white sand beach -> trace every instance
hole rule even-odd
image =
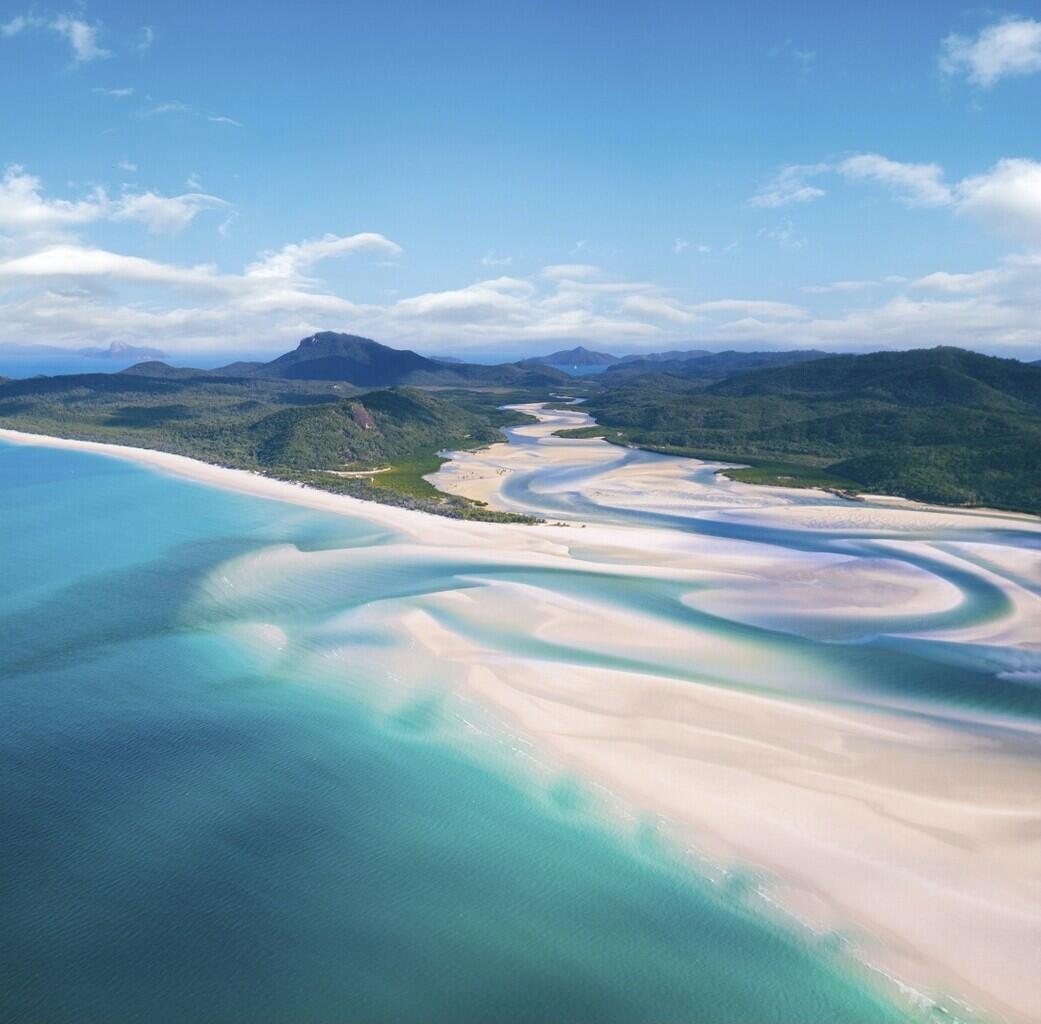
[[[608,791],[634,813],[663,818],[677,840],[719,865],[755,868],[771,879],[768,894],[816,926],[848,934],[865,960],[925,993],[946,993],[985,1015],[1022,1024],[1041,1019],[1041,732],[1010,715],[933,714],[914,693],[874,699],[863,681],[848,680],[828,657],[830,641],[852,639],[850,630],[937,642],[964,659],[991,656],[1028,677],[1041,662],[1041,558],[1016,538],[1041,533],[1041,522],[1022,516],[943,509],[890,500],[851,503],[824,493],[749,486],[716,477],[715,467],[690,460],[640,457],[601,441],[552,439],[555,429],[589,422],[578,410],[540,414],[541,422],[515,429],[518,442],[455,455],[432,479],[439,488],[505,509],[540,514],[552,521],[535,527],[458,521],[333,495],[159,452],[0,431],[0,440],[107,454],[212,486],[365,519],[394,531],[398,539],[377,549],[305,552],[285,549],[221,567],[229,586],[213,585],[212,601],[233,601],[278,579],[340,567],[467,558],[469,587],[386,600],[349,614],[408,640],[390,654],[404,693],[433,664],[452,698],[476,703],[532,744],[542,760]],[[768,540],[693,532],[625,516],[636,511],[773,529]],[[674,587],[684,606],[708,618],[683,620],[617,597],[648,580]],[[585,574],[582,591],[503,575],[503,567]],[[783,545],[778,530],[842,536],[829,550]],[[259,622],[254,642],[280,648],[292,640]],[[742,624],[777,631],[768,647],[741,632]],[[827,640],[820,657],[784,637]],[[877,547],[857,549],[855,537],[871,538]],[[335,674],[336,652],[323,655]]]

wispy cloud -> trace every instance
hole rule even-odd
[[[101,87],[94,87],[92,90],[93,93],[115,98],[122,98],[132,96],[135,91],[134,87],[111,88]]]
[[[26,14],[15,16],[0,27],[0,35],[7,38],[16,36],[26,31],[41,29],[49,30],[64,38],[70,47],[75,63],[83,63],[110,57],[111,51],[100,46],[98,40],[100,25],[89,23],[79,16],[63,13],[50,18],[43,18],[31,12]]]
[[[794,251],[804,248],[807,244],[807,239],[800,233],[795,224],[790,218],[785,218],[773,226],[760,229],[757,233],[757,237],[775,243],[783,249]]]
[[[52,199],[44,195],[41,181],[17,165],[10,165],[0,181],[0,230],[46,238],[78,226],[103,221],[139,222],[151,231],[175,233],[185,228],[201,213],[207,210],[228,208],[229,204],[218,197],[197,192],[174,196],[163,196],[153,191],[139,192],[127,191],[113,198],[102,188],[95,188],[84,197],[76,200]]]
[[[210,123],[225,125],[240,128],[245,127],[242,123],[230,117],[197,110],[190,105],[180,100],[169,100],[139,112],[142,118],[149,118],[166,115],[182,115],[186,117],[203,119]]]
[[[964,75],[974,84],[987,89],[1003,78],[1033,74],[1041,71],[1041,21],[1024,18],[1007,18],[981,30],[975,38],[953,34],[943,39],[940,68],[947,76]]]
[[[512,256],[500,256],[493,250],[488,250],[480,260],[481,264],[488,267],[503,266],[508,266],[512,264]]]
[[[54,19],[48,27],[64,36],[71,47],[76,61],[84,62],[111,57],[111,51],[98,46],[98,26],[89,24],[79,18],[64,14]]]
[[[788,38],[782,44],[771,49],[770,56],[774,58],[786,58],[792,61],[805,72],[811,71],[817,55],[816,51],[796,46],[792,39]]]
[[[863,154],[846,159],[836,166],[836,170],[847,179],[857,181],[874,181],[892,189],[902,201],[912,206],[941,206],[951,203],[951,190],[942,180],[944,175],[941,167],[935,164],[904,163],[891,160],[877,154]]]
[[[878,286],[876,281],[864,280],[841,280],[822,285],[811,285],[805,286],[801,289],[804,293],[813,294],[848,293],[860,291]]]
[[[771,181],[760,187],[748,201],[749,205],[754,207],[775,208],[795,204],[806,203],[822,197],[827,193],[822,188],[809,184],[808,179],[817,177],[830,170],[830,165],[825,163],[815,164],[792,164],[783,166]]]

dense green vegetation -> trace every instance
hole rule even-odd
[[[650,372],[666,373],[691,380],[716,381],[747,370],[800,363],[820,359],[829,353],[812,350],[749,352],[728,351],[713,353],[694,350],[690,352],[657,353],[641,358],[628,357],[608,367],[603,380],[614,383]]]
[[[951,348],[815,358],[816,353],[662,353],[667,357],[577,380],[540,365],[485,367],[436,361],[349,335],[325,333],[304,340],[296,350],[268,363],[239,363],[213,371],[182,369],[151,361],[117,374],[92,374],[0,381],[0,425],[27,431],[159,449],[367,498],[469,518],[512,519],[465,499],[439,493],[423,478],[440,465],[439,451],[483,445],[498,439],[500,428],[523,418],[500,409],[503,405],[581,395],[600,426],[569,434],[596,435],[661,452],[742,464],[727,474],[748,482],[882,492],[949,504],[984,505],[1041,513],[1041,367]],[[422,380],[425,387],[356,385],[376,380]]]
[[[284,479],[296,480],[336,492],[468,518],[517,519],[454,496],[442,495],[421,477],[437,468],[439,450],[487,444],[500,438],[500,427],[524,418],[496,410],[502,396],[473,393],[465,405],[444,396],[408,387],[364,391],[344,383],[212,377],[197,373],[152,377],[136,374],[90,374],[0,382],[0,426],[24,431],[164,450],[231,467],[260,471]],[[384,472],[360,476],[374,468]]]
[[[754,482],[828,486],[894,494],[950,504],[987,505],[1041,514],[1041,370],[1036,366],[950,348],[827,358],[740,373],[714,383],[670,374],[650,373],[613,382],[606,378],[588,403],[589,412],[610,429],[607,438],[667,452],[739,462],[751,467],[734,474]]]

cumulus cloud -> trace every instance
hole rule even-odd
[[[1026,159],[1005,159],[998,162],[990,171],[964,179],[956,188],[956,202],[959,212],[975,217],[997,233],[1041,244],[1041,163]]]
[[[835,164],[797,165],[814,168],[814,174],[834,173],[851,184],[870,183],[880,185],[892,192],[898,201],[911,208],[948,208],[959,214],[972,217],[997,234],[1041,245],[1041,163],[1025,158],[1003,158],[987,171],[950,183],[946,182],[943,168],[934,163],[900,162],[875,153],[865,153],[848,157]],[[789,248],[798,248],[803,242],[789,220],[773,227],[760,229],[759,236],[772,239]],[[783,205],[784,188],[778,187],[761,195],[777,197],[769,199],[754,196],[749,203],[766,207]],[[785,177],[787,169],[783,169],[776,180],[800,181],[798,174]]]
[[[941,69],[949,76],[963,74],[974,84],[987,89],[1004,77],[1027,75],[1041,71],[1041,22],[1025,18],[1009,18],[984,28],[975,38],[952,34],[944,40],[940,63]]]
[[[100,219],[107,205],[107,198],[102,190],[96,189],[86,197],[78,200],[48,199],[43,197],[41,180],[28,173],[19,165],[9,165],[0,181],[0,231],[16,231],[23,232],[46,231]]]

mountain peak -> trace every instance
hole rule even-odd
[[[346,333],[330,331],[321,331],[303,339],[298,344],[297,349],[301,350],[334,346],[371,346],[386,347],[371,339],[356,335]]]

